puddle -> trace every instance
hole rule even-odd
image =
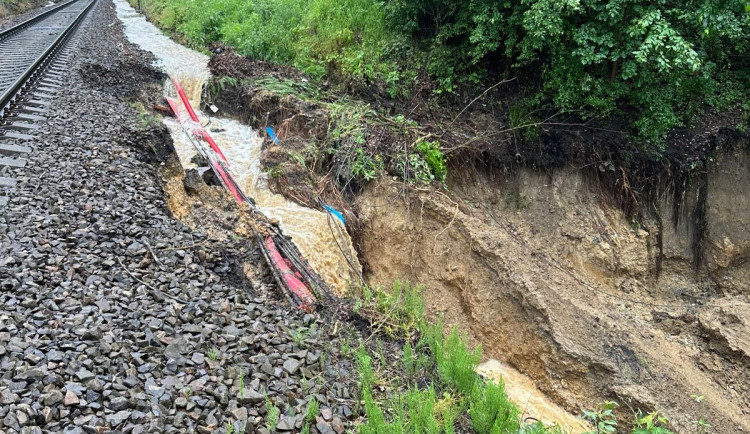
[[[252,197],[260,211],[270,218],[278,221],[284,233],[290,236],[313,268],[329,285],[336,293],[344,294],[350,282],[356,282],[357,278],[341,251],[345,250],[354,260],[359,273],[361,268],[350,240],[344,230],[345,240],[338,240],[331,232],[337,230],[332,226],[340,223],[323,212],[298,205],[271,191],[268,187],[267,176],[262,170],[260,161],[262,138],[255,130],[234,120],[208,116],[197,110],[198,117],[217,143],[228,160],[233,177],[248,197]],[[211,75],[207,65],[209,57],[174,42],[139,14],[124,0],[114,0],[118,17],[123,23],[126,37],[141,48],[154,54],[157,59],[156,65],[163,69],[167,74],[179,80],[193,106],[199,107],[203,87]],[[173,118],[164,118],[164,124],[168,127],[183,168],[187,169],[197,167],[191,160],[197,153],[177,120]],[[166,83],[165,91],[172,89],[171,83]]]

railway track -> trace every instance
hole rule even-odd
[[[75,47],[74,33],[97,0],[72,0],[47,10],[39,15],[6,30],[0,31],[0,208],[8,203],[7,191],[18,183],[18,172],[28,163],[24,156],[33,150],[35,133],[49,109],[54,93],[64,85],[63,77],[68,71],[68,65]]]

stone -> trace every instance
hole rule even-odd
[[[64,405],[69,406],[75,406],[79,404],[80,402],[79,398],[76,395],[73,391],[69,390],[68,390],[65,395],[64,400]]]
[[[298,360],[291,358],[287,360],[286,360],[283,365],[284,370],[290,374],[291,375],[295,374],[298,370],[301,364]]]
[[[109,400],[109,408],[115,411],[125,410],[126,408],[130,407],[130,400],[124,397],[120,396],[115,396]]]
[[[52,406],[61,402],[64,397],[61,391],[57,390],[52,390],[43,396],[43,403],[48,406]]]
[[[243,407],[240,407],[236,409],[231,411],[232,414],[235,420],[241,421],[245,421],[248,417],[248,413],[247,408]]]
[[[123,410],[111,415],[106,416],[107,420],[112,427],[118,426],[128,419],[133,412],[127,410]]]

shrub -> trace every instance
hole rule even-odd
[[[435,325],[428,327],[424,337],[431,351],[442,384],[448,386],[465,395],[470,395],[473,391],[478,379],[475,369],[481,359],[481,346],[471,351],[467,346],[465,337],[460,337],[455,327],[446,338],[443,334],[441,320]]]

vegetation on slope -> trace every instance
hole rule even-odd
[[[489,0],[269,0],[148,0],[152,19],[165,28],[173,31],[194,47],[205,47],[220,41],[253,58],[295,65],[313,77],[354,86],[373,86],[384,89],[393,97],[405,97],[422,84],[425,72],[435,92],[455,93],[463,86],[479,85],[497,77],[528,77],[522,81],[525,113],[542,110],[572,114],[582,120],[608,118],[621,120],[645,142],[656,144],[674,127],[691,125],[701,114],[750,109],[747,98],[750,84],[750,3],[746,0],[527,0],[516,2]]]
[[[441,321],[430,324],[424,318],[424,301],[421,288],[404,283],[396,282],[392,291],[364,289],[364,297],[357,300],[354,309],[372,321],[374,333],[392,339],[403,340],[396,353],[389,356],[382,341],[373,344],[369,338],[368,351],[361,345],[355,356],[360,377],[360,400],[364,402],[366,418],[357,431],[362,434],[410,433],[449,434],[457,432],[468,432],[480,434],[522,434],[565,433],[564,428],[531,418],[523,419],[521,410],[507,397],[503,382],[486,381],[474,372],[481,359],[481,348],[471,349],[464,338],[454,329],[446,335]],[[673,434],[668,428],[668,421],[656,412],[644,414],[635,409],[632,422],[620,428],[614,412],[618,404],[609,400],[592,411],[584,411],[584,418],[590,422],[594,433],[614,433],[621,428],[633,434]],[[708,426],[702,417],[702,427]]]

